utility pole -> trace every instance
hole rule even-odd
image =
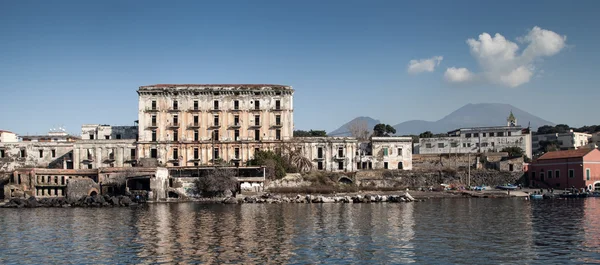
[[[467,186],[470,187],[470,172],[471,166],[470,157],[470,153],[468,153],[468,173],[467,182]]]

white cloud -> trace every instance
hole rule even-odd
[[[446,71],[444,75],[445,79],[449,82],[455,83],[459,83],[471,81],[473,78],[473,74],[466,68],[459,68],[451,67],[446,70]]]
[[[536,58],[553,56],[562,50],[566,45],[566,36],[562,36],[552,31],[542,29],[536,26],[529,31],[527,35],[517,38],[521,42],[527,45],[519,55],[519,46],[497,32],[493,37],[487,33],[480,34],[477,39],[468,39],[466,42],[470,49],[471,54],[477,61],[481,69],[481,73],[473,73],[465,68],[459,68],[451,67],[446,70],[445,77],[448,82],[461,83],[470,81],[477,77],[488,82],[510,87],[517,87],[530,81],[535,72],[535,68]]]
[[[428,59],[412,60],[409,62],[408,69],[408,73],[412,74],[416,74],[424,72],[433,72],[436,66],[438,66],[443,59],[443,56],[435,56],[433,57]]]

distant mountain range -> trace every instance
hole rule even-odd
[[[490,103],[481,103],[479,104],[468,104],[458,109],[439,120],[435,121],[413,120],[403,122],[392,126],[397,130],[396,135],[406,135],[413,134],[417,135],[426,131],[430,131],[433,133],[445,133],[455,129],[467,127],[492,126],[502,126],[506,125],[506,120],[510,113],[512,111],[517,120],[518,126],[527,127],[529,123],[534,131],[539,127],[545,125],[556,125],[552,122],[548,121],[508,104]],[[367,121],[368,127],[371,131],[373,127],[381,121],[368,117],[358,117],[348,122],[337,129],[329,133],[329,135],[336,136],[349,136],[348,125],[357,120],[362,120]]]

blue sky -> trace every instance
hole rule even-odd
[[[79,134],[81,123],[128,125],[137,119],[137,87],[159,83],[272,83],[290,85],[295,88],[295,129],[323,129],[331,131],[356,116],[368,116],[393,124],[414,119],[435,120],[468,103],[508,103],[550,121],[577,126],[600,123],[595,109],[600,98],[599,75],[595,64],[599,59],[600,1],[579,1],[575,4],[558,1],[216,1],[14,1],[0,0],[0,128],[23,134],[44,133],[53,126],[64,125],[71,132]],[[493,36],[497,33],[518,46],[515,57],[501,64],[494,58],[476,57],[467,39],[484,42],[478,37],[485,32]],[[410,60],[424,60],[435,56],[443,56],[433,66],[409,73]],[[525,61],[523,51],[532,43],[537,43],[537,51]],[[450,67],[466,68],[459,77],[448,77]],[[536,42],[529,40],[535,26],[543,37]],[[517,69],[515,81],[507,81],[503,76]]]

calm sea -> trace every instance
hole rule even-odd
[[[500,199],[455,199],[432,199],[424,202],[391,204],[269,204],[213,205],[193,203],[150,204],[132,208],[108,208],[94,209],[74,208],[0,209],[0,264],[229,264],[233,263],[252,264],[470,264],[569,264],[600,263],[600,198],[528,201],[514,198]]]

